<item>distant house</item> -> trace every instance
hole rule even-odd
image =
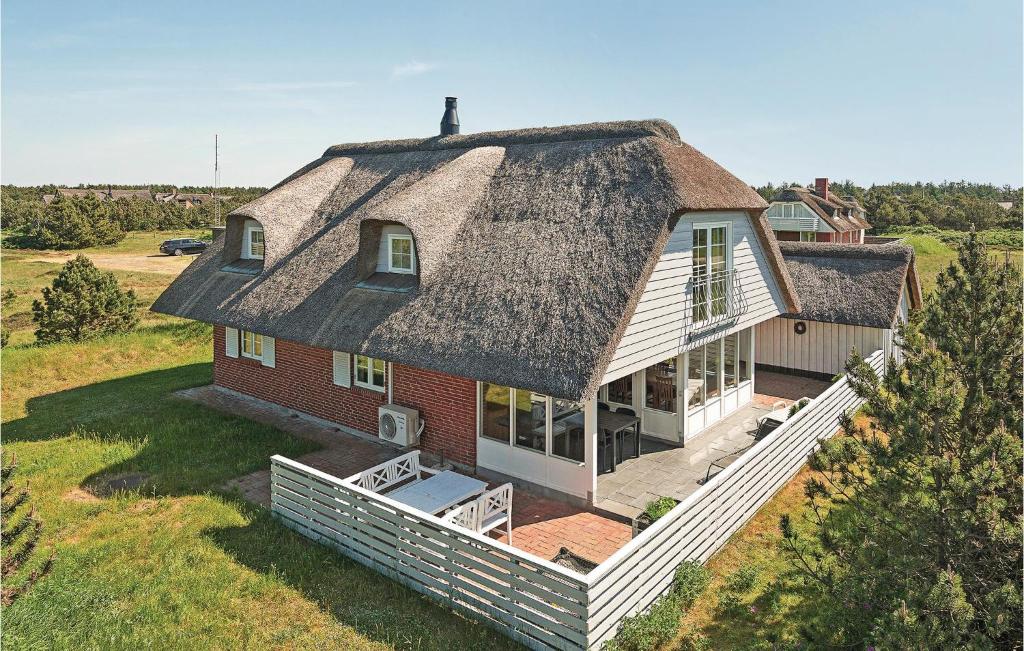
[[[1002,201],[997,203],[997,205],[1004,210],[1008,211],[1012,210],[1013,206],[1013,201]]]
[[[155,196],[155,201],[165,203],[175,203],[185,208],[189,208],[213,201],[215,197],[212,193],[184,193],[175,191],[168,193],[157,193]],[[231,196],[225,195],[216,195],[216,199],[223,201],[231,199]]]
[[[152,193],[150,188],[134,189],[114,189],[108,185],[107,189],[85,188],[58,188],[56,194],[49,194],[43,195],[44,204],[49,204],[58,196],[74,197],[81,198],[89,196],[93,196],[102,201],[114,201],[120,199],[136,199],[144,201],[162,203],[175,203],[184,208],[188,208],[210,202],[214,199],[214,195],[209,193],[181,193],[176,190],[164,193]],[[228,195],[217,195],[217,200],[226,201],[232,198]]]
[[[129,199],[133,198],[145,201],[153,201],[153,196],[149,188],[135,189],[115,189],[109,186],[105,189],[89,188],[57,188],[56,194],[48,194],[43,196],[44,203],[49,205],[57,196],[77,198],[92,196],[102,201],[113,201],[119,199]]]
[[[871,227],[864,209],[853,197],[838,197],[829,191],[829,180],[825,178],[816,178],[814,191],[797,185],[781,190],[773,199],[766,213],[770,225],[779,241],[825,242],[836,243],[863,243],[865,230]]]

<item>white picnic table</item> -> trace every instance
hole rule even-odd
[[[435,515],[485,492],[487,484],[480,480],[450,470],[441,472],[424,480],[398,489],[388,494],[387,497],[422,511]]]

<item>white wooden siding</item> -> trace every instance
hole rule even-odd
[[[780,292],[749,218],[745,213],[688,213],[679,220],[646,286],[642,296],[602,380],[604,384],[702,344],[703,340],[686,342],[686,332],[690,324],[686,292],[692,269],[692,230],[694,224],[731,222],[733,267],[736,271],[739,289],[743,294],[745,310],[729,328],[715,332],[707,341],[751,326],[784,312],[785,308]]]
[[[843,372],[851,350],[855,348],[863,358],[883,348],[887,338],[891,336],[891,330],[814,321],[803,321],[808,328],[802,336],[795,333],[794,326],[798,321],[793,319],[778,317],[759,323],[755,330],[756,342],[756,363],[833,375]]]

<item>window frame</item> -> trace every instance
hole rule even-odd
[[[389,273],[415,274],[417,261],[416,259],[415,244],[411,233],[387,233],[387,268]],[[400,267],[395,267],[393,263],[394,249],[394,243],[400,240],[409,242],[409,249],[410,265],[408,268]],[[399,255],[405,255],[400,252]]]
[[[812,231],[800,231],[800,242],[816,242],[816,232]],[[809,236],[809,239],[805,239],[805,236]]]
[[[255,360],[263,362],[264,357],[262,335],[251,331],[238,330],[239,342],[239,356]],[[246,350],[246,342],[247,338],[251,342],[249,351]]]
[[[509,429],[508,439],[504,440],[484,435],[484,404],[486,397],[486,387],[488,383],[477,381],[477,439],[488,441],[497,445],[502,445],[514,450],[521,450],[527,453],[537,454],[582,467],[586,462],[585,444],[583,454],[583,459],[577,460],[557,454],[553,451],[554,407],[555,399],[549,396],[513,387],[503,387],[508,391],[509,401],[508,407]],[[544,450],[518,444],[516,440],[517,417],[516,410],[516,391],[521,391],[544,397],[545,425]],[[585,414],[585,406],[581,404],[578,408],[580,414]]]
[[[245,226],[243,242],[243,259],[265,260],[265,231],[261,224],[249,224]],[[254,232],[260,232],[262,239],[261,244],[263,248],[263,253],[258,255],[252,253],[252,247],[253,245],[252,238]]]
[[[359,387],[377,392],[382,393],[386,390],[387,376],[387,364],[385,360],[370,357],[365,355],[355,354],[355,358],[353,366],[353,384]],[[366,372],[366,381],[360,379],[360,363],[363,359],[367,362],[363,368]],[[381,382],[379,385],[375,382],[375,377],[377,373],[377,367],[378,363],[380,364]]]
[[[731,298],[728,283],[726,287],[725,304],[725,314],[712,314],[714,297],[709,280],[704,293],[704,314],[702,319],[696,319],[696,313],[698,289],[696,280],[699,276],[695,272],[696,248],[696,230],[706,231],[705,244],[701,247],[706,249],[705,261],[704,266],[708,269],[701,277],[710,278],[712,272],[711,267],[713,231],[720,228],[725,228],[725,267],[722,271],[728,274],[734,270],[733,261],[733,222],[725,222],[695,222],[691,224],[691,247],[690,274],[692,291],[691,296],[691,304],[688,315],[692,324],[700,324],[709,323],[716,319],[728,317]]]

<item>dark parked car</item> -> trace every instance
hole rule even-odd
[[[176,239],[164,241],[160,246],[160,251],[168,255],[174,255],[179,256],[184,254],[201,253],[207,248],[208,243],[201,240],[185,238],[187,239]]]

